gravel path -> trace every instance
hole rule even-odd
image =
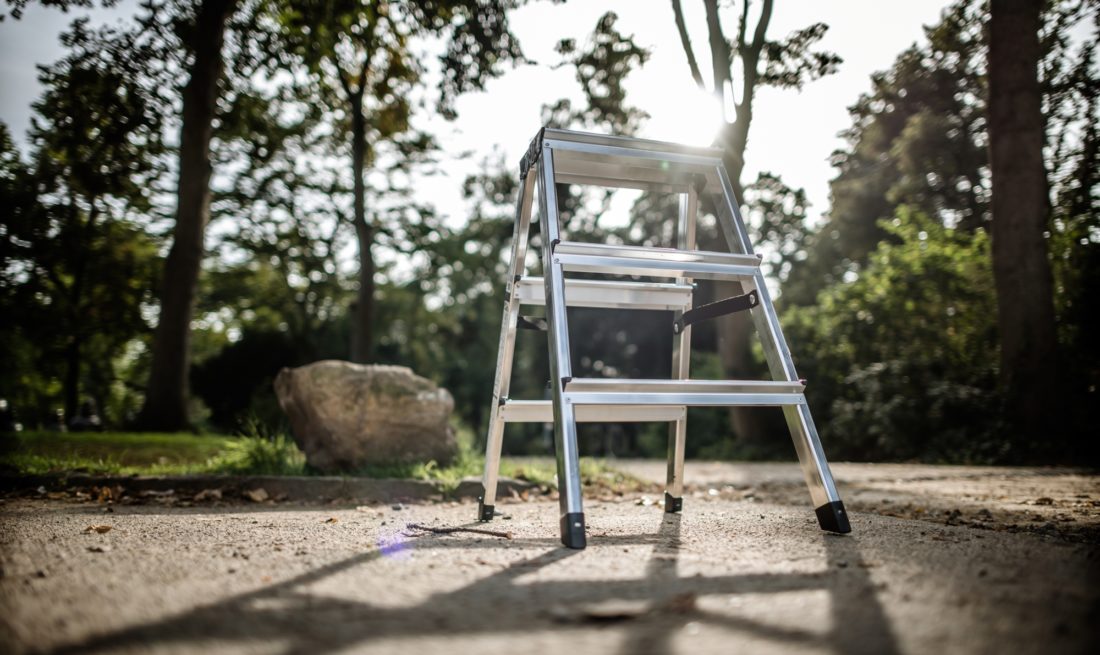
[[[0,507],[0,652],[433,653],[592,652],[596,653],[823,652],[908,653],[947,652],[1094,653],[1100,608],[1100,548],[1071,534],[1018,531],[852,511],[853,534],[841,537],[821,533],[808,506],[769,499],[761,480],[704,479],[696,468],[695,491],[681,516],[667,516],[645,496],[588,501],[589,549],[577,552],[558,547],[556,502],[544,498],[500,503],[507,516],[489,524],[473,524],[474,503],[383,506],[217,503],[184,507],[153,504],[108,506],[94,501],[9,498]],[[963,478],[912,474],[904,493],[920,494]],[[1096,494],[1097,478],[1084,476],[1090,492],[1070,483],[1064,493]],[[436,533],[450,528],[498,530],[499,535],[463,531]]]

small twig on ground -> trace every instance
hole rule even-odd
[[[512,540],[513,536],[511,532],[498,531],[478,528],[458,527],[434,527],[413,523],[407,523],[405,529],[416,530],[437,534],[449,534],[461,532],[479,534]]]

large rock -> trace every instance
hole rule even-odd
[[[281,407],[289,418],[294,439],[304,452],[310,465],[323,471],[350,470],[368,464],[435,460],[441,464],[449,462],[457,452],[457,443],[448,422],[454,403],[450,393],[402,366],[364,365],[327,359],[297,368],[284,368],[275,379],[274,386]]]

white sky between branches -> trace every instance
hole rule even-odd
[[[462,96],[457,103],[459,118],[452,123],[430,118],[424,125],[436,131],[443,150],[440,167],[446,174],[424,181],[423,188],[450,224],[462,221],[467,209],[460,196],[460,185],[497,146],[510,166],[517,162],[540,123],[540,107],[561,97],[582,98],[571,67],[551,68],[560,58],[552,49],[560,38],[574,38],[583,44],[604,12],[611,10],[619,14],[618,29],[652,52],[650,62],[627,78],[627,102],[651,114],[639,136],[696,145],[708,145],[717,127],[717,110],[711,97],[695,88],[680,44],[669,0],[571,0],[564,4],[532,2],[512,14],[512,26],[526,55],[541,65],[510,69],[501,78],[490,81],[485,91]],[[806,188],[813,218],[828,210],[828,181],[835,173],[828,163],[829,155],[843,144],[836,134],[850,125],[846,108],[870,87],[869,74],[889,67],[900,52],[923,37],[922,26],[936,22],[946,2],[940,0],[777,0],[768,34],[773,40],[814,22],[826,22],[831,28],[820,45],[845,59],[838,73],[807,85],[801,92],[767,88],[758,90],[743,182],[751,182],[759,171],[778,172],[789,186]],[[32,6],[21,21],[7,20],[0,24],[0,117],[20,143],[30,123],[30,105],[41,92],[35,65],[52,63],[64,54],[57,37],[72,19],[88,12],[63,13]],[[709,70],[702,2],[682,0],[700,67]],[[137,3],[125,0],[117,9],[93,11],[94,22],[113,22],[133,14]],[[735,33],[736,17],[727,9],[726,35]],[[614,204],[614,210],[625,211],[626,200]]]

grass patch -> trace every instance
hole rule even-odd
[[[24,474],[38,474],[62,472],[127,475],[132,474],[166,475],[192,473],[206,466],[210,460],[224,453],[235,440],[229,437],[209,435],[150,433],[73,433],[25,432],[0,436],[0,466]]]
[[[213,435],[146,433],[68,433],[28,432],[0,436],[0,469],[25,475],[57,473],[83,473],[99,475],[181,475],[214,474],[245,475],[320,475],[306,464],[305,457],[291,438],[283,434],[263,435],[254,430],[252,436],[233,437]],[[459,446],[457,456],[444,467],[434,461],[367,466],[344,474],[355,477],[413,479],[437,482],[444,492],[453,491],[464,478],[482,476],[485,457],[475,450],[472,432],[459,428],[456,435]],[[582,483],[588,489],[628,492],[647,490],[646,484],[613,468],[601,460],[581,458]],[[529,482],[547,488],[556,488],[556,469],[553,460],[505,459],[501,463],[500,475]]]

